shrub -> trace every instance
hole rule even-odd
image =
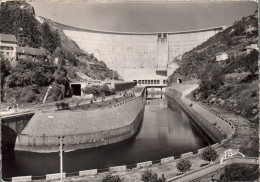
[[[99,91],[100,93],[104,93],[106,96],[110,95],[110,91],[108,85],[104,84],[100,87]]]
[[[61,103],[56,103],[55,105],[58,109],[59,110],[61,105],[59,104]]]
[[[31,91],[27,97],[26,96],[26,101],[30,103],[31,103],[36,100],[36,94],[35,93]]]
[[[65,103],[65,109],[69,109],[69,103]]]
[[[66,107],[66,103],[62,102],[61,101],[60,105],[62,109],[65,109]]]
[[[102,182],[122,182],[122,180],[118,175],[114,175],[108,174],[102,179]]]
[[[149,182],[165,182],[166,180],[166,178],[165,178],[163,173],[161,178],[160,176],[159,179],[157,173],[153,172],[151,171],[153,170],[146,170],[142,173],[141,177],[142,181]]]
[[[60,105],[63,110],[65,109],[69,109],[69,103],[67,103],[61,102]]]
[[[94,94],[92,95],[96,96],[100,95],[99,88],[98,86],[86,86],[82,91],[86,94]]]
[[[208,162],[209,164],[212,160],[213,163],[215,161],[218,155],[217,154],[216,150],[214,149],[210,146],[209,146],[203,151],[202,155],[202,159]]]
[[[254,165],[238,164],[232,164],[228,166],[226,166],[225,171],[225,173],[222,178],[221,181],[225,182],[234,181],[258,181],[259,173],[259,167],[258,165]]]
[[[258,96],[257,95],[257,90],[253,90],[255,91],[252,91],[251,96],[252,97]]]
[[[189,169],[190,171],[191,163],[190,161],[186,159],[183,159],[179,161],[176,166],[179,172],[180,171],[182,174],[188,171]]]

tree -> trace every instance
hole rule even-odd
[[[188,171],[189,169],[190,171],[191,163],[190,161],[186,159],[183,159],[179,161],[176,166],[179,172],[180,171],[182,174]]]
[[[118,175],[114,175],[108,174],[102,179],[102,182],[122,182],[122,180]]]
[[[222,177],[221,181],[225,182],[236,181],[259,181],[257,180],[259,177],[259,166],[257,165],[238,164],[237,164],[232,164],[230,165],[225,167],[225,172],[223,176]]]
[[[5,82],[6,77],[9,75],[10,75],[10,69],[11,69],[9,61],[6,59],[4,57],[1,53],[0,55],[0,67],[1,83],[1,102],[3,99],[3,89]]]
[[[213,163],[215,161],[218,155],[217,154],[216,150],[214,149],[210,146],[209,146],[203,151],[202,156],[203,160],[207,161],[209,164],[212,160]]]
[[[57,46],[56,42],[54,41],[57,41],[57,37],[54,38],[49,26],[48,23],[44,22],[42,25],[43,32],[42,37],[42,46],[48,50],[48,51],[52,53],[53,52],[54,52]]]
[[[157,173],[153,172],[151,171],[153,170],[147,170],[143,172],[141,177],[142,181],[147,182],[164,182],[166,181],[166,177],[165,179],[164,174],[162,174],[162,177],[158,177]]]
[[[257,70],[258,72],[258,58],[259,52],[256,50],[252,50],[249,55],[247,59],[245,60],[244,60],[246,64],[246,69],[250,71],[250,74],[254,76],[255,74]]]
[[[39,30],[38,29],[38,23],[34,16],[35,14],[34,10],[32,6],[24,2],[20,1],[8,1],[10,2],[5,2],[1,3],[0,16],[0,32],[3,33],[16,35],[19,47],[20,46],[26,46],[35,47],[39,48],[41,45],[41,34]]]
[[[100,87],[99,91],[100,93],[104,93],[106,96],[110,95],[110,91],[108,85],[104,84]]]

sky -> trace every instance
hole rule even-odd
[[[83,28],[89,29],[109,31],[128,32],[170,32],[192,30],[215,27],[234,24],[233,23],[237,20],[254,13],[257,8],[257,3],[248,1],[232,2],[211,2],[206,2],[145,2],[147,3],[141,2],[108,3],[82,2],[33,2],[29,3],[35,8],[36,15],[44,17],[60,23]]]

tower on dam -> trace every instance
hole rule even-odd
[[[144,33],[110,32],[95,30],[91,30],[67,26],[63,26],[63,30],[66,35],[77,43],[79,47],[89,53],[94,53],[95,57],[104,62],[112,69],[117,70],[120,75],[127,81],[136,81],[140,84],[166,84],[167,77],[175,70],[178,68],[177,64],[174,62],[175,58],[180,57],[186,52],[191,50],[219,32],[223,30],[223,27],[219,27],[206,29],[181,32]]]

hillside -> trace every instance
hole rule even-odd
[[[179,67],[169,78],[169,83],[175,83],[177,79],[181,78],[183,82],[195,79],[200,79],[200,88],[194,92],[191,97],[195,100],[216,106],[223,107],[251,120],[257,122],[259,117],[258,116],[259,107],[258,104],[258,83],[258,50],[252,50],[247,54],[247,46],[258,43],[258,11],[253,14],[247,17],[243,17],[240,21],[236,22],[231,26],[220,32],[192,50],[184,54],[181,60],[178,61]],[[220,61],[216,61],[216,56],[221,55],[222,54],[228,54],[228,59]]]
[[[28,102],[33,103],[37,103],[42,102],[45,93],[50,85],[54,88],[50,93],[49,101],[59,100],[70,95],[69,88],[69,83],[75,81],[82,81],[94,79],[104,80],[107,79],[112,79],[113,75],[117,75],[113,78],[118,78],[117,73],[107,67],[105,63],[96,59],[93,54],[82,51],[76,43],[65,35],[58,23],[56,23],[51,20],[41,17],[36,16],[33,7],[25,2],[15,1],[9,1],[0,4],[0,33],[9,34],[13,34],[17,37],[18,46],[39,48],[45,50],[48,60],[38,57],[35,61],[28,57],[24,61],[19,61],[15,67],[11,67],[7,60],[2,56],[0,56],[1,62],[1,100],[2,100],[8,103],[24,103]],[[54,61],[58,57],[58,63]],[[29,92],[31,96],[27,96]]]

